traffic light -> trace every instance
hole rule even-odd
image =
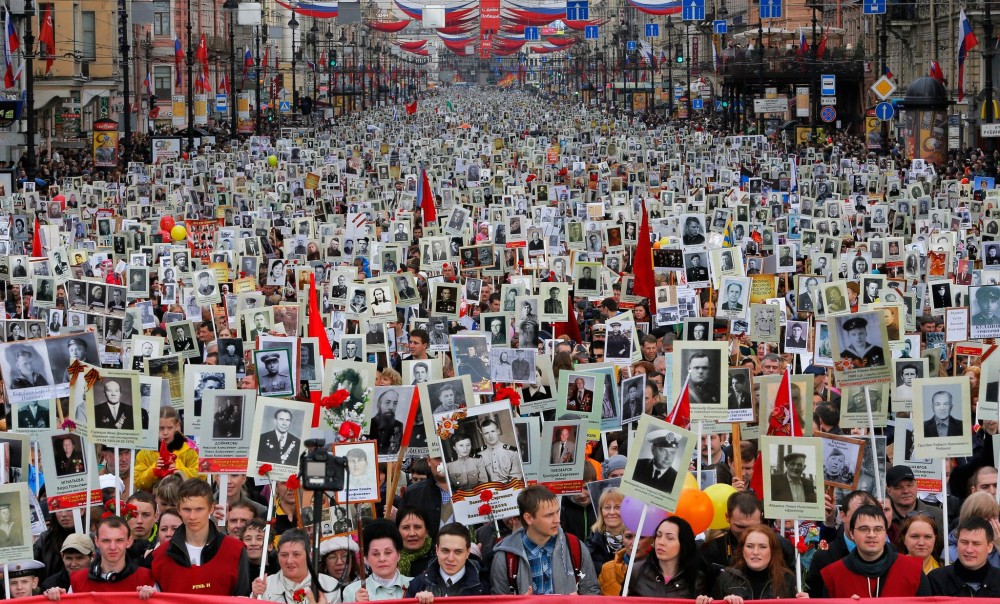
[[[724,99],[721,103],[721,104],[724,109],[729,107],[729,102],[725,100]]]
[[[330,58],[329,62],[331,67],[336,66],[337,62],[337,54],[335,50],[331,51]]]
[[[676,46],[676,62],[679,64],[683,64],[685,60],[682,45],[678,43]]]

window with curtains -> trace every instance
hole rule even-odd
[[[171,36],[172,30],[170,0],[155,0],[153,3],[153,36]]]
[[[173,72],[171,66],[153,66],[153,85],[155,94],[158,99],[170,99],[172,94]]]
[[[96,60],[96,13],[93,11],[83,11],[81,14],[81,31],[82,35],[81,44],[82,59],[92,61]]]

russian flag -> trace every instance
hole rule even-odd
[[[9,11],[5,11],[5,22],[6,36],[4,44],[5,68],[4,82],[6,88],[14,88],[16,84],[16,75],[13,65],[13,55],[20,47],[18,36],[10,17]]]
[[[809,45],[805,34],[805,30],[800,29],[800,35],[799,54],[804,56],[809,50]]]
[[[184,57],[184,52],[179,38],[175,38],[175,42],[174,46],[175,50],[175,63],[176,81],[176,85],[179,86],[182,84],[182,73],[181,67]]]
[[[146,88],[148,97],[154,95],[154,90],[152,78],[150,73],[148,71],[145,79],[144,84]]]
[[[958,65],[958,101],[961,102],[964,97],[964,69],[965,61],[969,52],[978,45],[978,41],[974,33],[970,22],[962,8],[959,15],[958,32],[958,45],[957,49]]]
[[[894,75],[888,65],[889,64],[886,64],[883,69],[884,75],[886,78],[891,79],[895,76]]]

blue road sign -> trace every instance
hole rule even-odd
[[[628,42],[627,40],[627,51],[635,51],[637,48],[637,42],[633,40],[629,40]]]
[[[895,109],[891,103],[887,102],[881,102],[876,105],[875,112],[877,118],[882,121],[889,121],[893,119],[895,113]]]
[[[716,113],[717,112],[721,112],[723,109],[723,105],[721,100],[716,100],[714,105]]]
[[[291,109],[290,101],[281,101],[279,104],[279,112],[284,113],[290,113]]]
[[[682,19],[686,21],[699,20],[705,20],[705,0],[683,0]]]
[[[595,25],[591,26],[585,26],[585,39],[599,39],[599,30],[598,26]]]
[[[726,20],[714,20],[713,23],[713,33],[719,35],[726,34],[728,29],[728,25]]]
[[[217,94],[215,99],[216,111],[226,111],[228,108],[228,95],[224,94]]]
[[[526,27],[524,31],[524,39],[528,41],[536,41],[540,39],[539,28],[537,27]]]
[[[760,6],[760,19],[775,19],[782,18],[783,10],[782,0],[762,0]]]
[[[886,0],[864,0],[863,9],[863,13],[867,15],[878,15],[886,13]]]
[[[589,2],[586,0],[567,0],[566,16],[567,20],[584,20],[589,19]]]
[[[648,38],[659,37],[659,24],[653,23],[646,23],[645,26],[645,36]]]
[[[836,96],[836,75],[823,74],[825,75],[821,75],[821,96]]]
[[[699,110],[704,109],[704,104],[703,99],[699,98],[695,98],[691,100],[692,104],[692,109]]]

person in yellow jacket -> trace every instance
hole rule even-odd
[[[600,570],[598,580],[602,595],[611,596],[621,596],[628,566],[628,560],[632,549],[636,531],[630,528],[626,528],[623,534],[623,547],[615,554],[614,558],[605,563]],[[653,541],[653,537],[642,537],[639,543],[636,564],[645,558],[649,551]]]
[[[135,485],[137,489],[151,491],[162,478],[173,473],[180,473],[184,479],[198,477],[199,457],[198,452],[191,447],[182,431],[179,417],[175,407],[162,407],[159,416],[159,428],[160,450],[140,450],[136,456],[135,471]]]

